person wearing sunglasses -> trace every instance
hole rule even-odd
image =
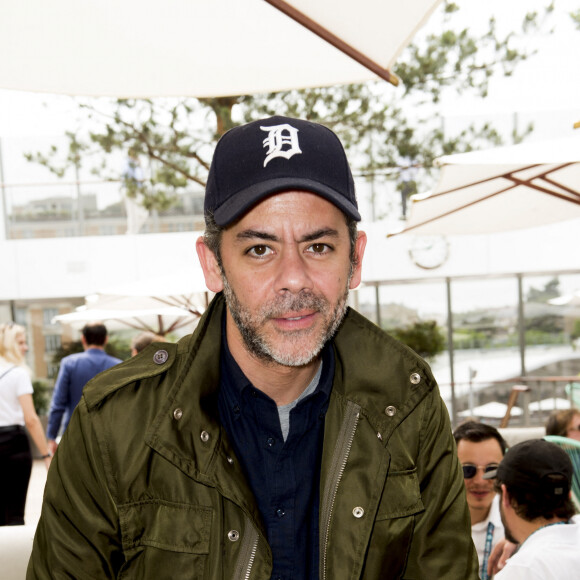
[[[480,578],[485,579],[489,578],[487,570],[489,557],[494,546],[504,538],[504,529],[501,521],[497,496],[493,488],[493,482],[483,479],[484,474],[495,471],[503,457],[507,446],[505,441],[497,429],[492,426],[474,421],[468,421],[461,424],[455,429],[454,436],[457,446],[458,457],[462,466],[468,506],[470,511],[472,536],[478,555],[480,567]]]

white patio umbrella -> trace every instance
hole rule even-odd
[[[553,305],[560,306],[565,306],[580,307],[580,289],[573,292],[574,293],[564,295],[548,300],[548,303]]]
[[[441,0],[357,0],[165,0],[161,2],[150,0],[67,0],[12,2],[3,0],[0,4],[0,87],[5,88],[77,95],[126,97],[189,96],[203,97],[247,94],[361,81],[379,77],[397,83],[388,68]]]
[[[98,308],[90,309],[85,306],[81,306],[72,312],[54,317],[51,322],[67,324],[79,330],[87,322],[101,321],[106,323],[109,330],[121,330],[129,328],[142,331],[149,331],[159,335],[164,335],[182,328],[195,323],[199,318],[187,310],[176,307],[163,307],[126,310],[122,309],[102,309]]]
[[[458,413],[459,416],[464,417],[469,417],[473,416],[477,417],[486,418],[503,419],[509,406],[499,402],[490,402]],[[511,416],[521,416],[523,412],[521,408],[517,407],[512,407],[511,412]]]
[[[193,327],[209,303],[210,293],[206,287],[200,266],[183,271],[106,287],[95,293],[85,297],[85,305],[72,312],[54,317],[54,322],[78,324],[94,320],[110,321],[116,325],[151,331],[163,335],[184,327]]]
[[[528,143],[442,157],[436,161],[442,168],[438,184],[432,194],[413,196],[410,217],[401,233],[410,232],[417,234],[481,234],[528,228],[568,220],[580,218],[580,135],[573,137]]]
[[[529,412],[535,412],[557,410],[565,410],[570,408],[571,404],[569,400],[559,397],[555,398],[548,398],[537,401],[531,402],[528,406]]]

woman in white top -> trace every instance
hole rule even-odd
[[[50,457],[44,430],[34,407],[32,395],[33,389],[24,357],[28,349],[24,327],[11,323],[0,325],[0,525],[23,525],[26,498],[32,465],[32,458],[26,428],[43,457],[47,470],[50,464]]]

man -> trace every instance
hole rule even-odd
[[[66,429],[71,417],[81,398],[83,389],[87,382],[99,373],[121,362],[118,358],[109,355],[104,351],[108,338],[107,330],[104,324],[96,321],[85,325],[82,330],[81,341],[85,352],[72,354],[62,359],[54,390],[49,414],[47,430],[48,447],[51,454],[55,453],[58,445],[56,440],[61,428]]]
[[[217,294],[191,336],[164,346],[150,357],[141,355],[96,379],[85,392],[51,470],[27,578],[58,576],[81,578],[217,578],[282,579],[477,578],[477,558],[469,534],[469,518],[459,464],[446,410],[430,370],[423,360],[346,306],[348,290],[359,285],[366,235],[357,231],[358,212],[352,176],[340,140],[323,125],[276,116],[232,129],[219,140],[211,165],[205,196],[206,232],[196,245],[208,288]]]
[[[494,546],[504,538],[504,531],[499,512],[499,498],[493,488],[493,482],[483,478],[485,473],[496,469],[504,455],[507,445],[500,433],[492,426],[474,421],[467,421],[457,427],[454,432],[454,437],[457,444],[457,451],[459,460],[462,466],[468,504],[471,520],[471,535],[477,551],[480,567],[480,577],[484,580],[488,578],[487,568],[490,555]]]
[[[507,540],[520,544],[519,550],[507,562],[506,566],[495,576],[496,580],[560,580],[564,578],[576,578],[580,569],[580,519],[573,517],[576,511],[570,496],[573,467],[567,453],[553,443],[539,439],[525,441],[513,446],[508,452],[496,470],[486,474],[486,478],[495,478],[495,487],[500,495],[500,510]]]

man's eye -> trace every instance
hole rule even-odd
[[[310,251],[317,254],[321,254],[325,253],[329,251],[329,247],[327,244],[321,243],[314,243],[316,244],[312,244],[309,248]]]
[[[249,249],[248,253],[257,256],[264,256],[268,254],[269,250],[268,246],[264,245],[257,245]]]

